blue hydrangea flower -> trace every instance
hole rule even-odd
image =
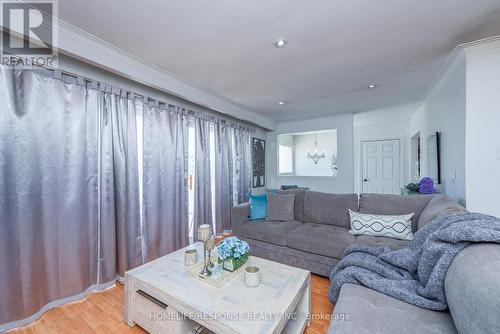
[[[236,237],[228,237],[219,243],[218,247],[219,257],[221,260],[225,260],[233,258],[238,259],[247,254],[250,250],[248,243],[244,241],[240,240]]]

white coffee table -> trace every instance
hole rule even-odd
[[[309,322],[311,293],[310,288],[310,272],[305,270],[256,257],[250,257],[248,264],[258,266],[262,274],[262,284],[255,288],[247,288],[244,283],[244,272],[237,273],[223,288],[217,288],[192,276],[184,267],[184,251],[189,248],[197,248],[201,256],[201,242],[126,272],[125,321],[130,326],[137,324],[150,333],[180,333],[187,334],[191,329],[202,325],[216,333],[302,333]],[[178,319],[180,314],[188,315],[189,319]]]

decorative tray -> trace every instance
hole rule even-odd
[[[185,267],[187,272],[192,276],[202,281],[215,287],[220,288],[224,287],[227,283],[236,277],[241,275],[238,275],[244,271],[248,264],[250,260],[246,260],[248,261],[239,268],[233,272],[228,271],[226,270],[222,270],[222,275],[220,278],[216,279],[210,276],[208,277],[203,276],[199,273],[203,270],[203,261],[199,261],[195,264],[191,266]]]

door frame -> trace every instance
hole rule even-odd
[[[403,154],[404,154],[402,145],[403,141],[402,138],[379,138],[381,139],[376,139],[360,140],[359,145],[359,158],[358,156],[359,162],[359,188],[360,194],[363,193],[363,170],[364,164],[363,153],[364,155],[363,148],[363,144],[366,143],[384,141],[399,141],[399,170],[398,189],[401,189],[403,181],[404,175],[404,166],[402,158]]]

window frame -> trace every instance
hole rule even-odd
[[[338,163],[341,150],[339,137],[340,130],[337,128],[325,128],[327,129],[310,130],[306,131],[286,132],[280,132],[276,133],[275,138],[276,147],[275,150],[276,162],[275,169],[276,177],[280,178],[284,178],[306,180],[327,180],[338,179],[341,173],[340,170],[341,169],[339,163]],[[299,134],[314,132],[327,132],[331,131],[335,131],[337,139],[336,155],[337,161],[337,171],[336,175],[295,175],[295,155],[296,153],[292,146],[284,144],[280,145],[279,140],[280,135]],[[287,146],[292,147],[293,155],[293,172],[284,174],[280,173],[279,166],[279,146]]]

